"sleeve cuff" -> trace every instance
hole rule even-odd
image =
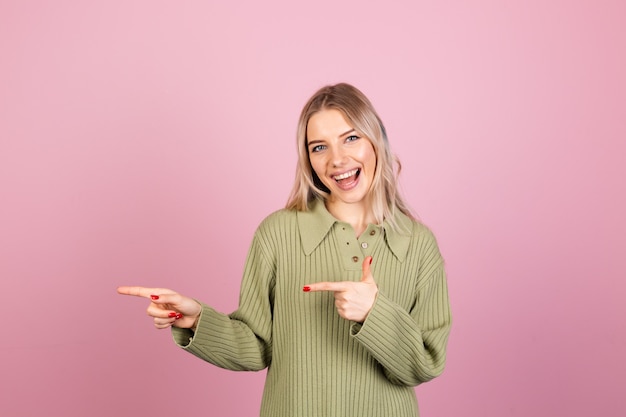
[[[187,328],[183,328],[171,327],[171,331],[174,342],[181,348],[187,348],[192,343],[195,334],[193,330]],[[201,303],[202,307],[202,310],[196,324],[196,332],[200,329],[201,325],[202,317],[205,310],[205,305]]]

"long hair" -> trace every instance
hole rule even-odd
[[[394,215],[397,210],[414,219],[410,209],[398,192],[398,176],[401,170],[400,161],[391,151],[383,123],[368,98],[359,90],[350,84],[341,83],[327,86],[318,90],[308,101],[301,112],[297,129],[297,141],[298,159],[295,182],[285,208],[308,212],[311,203],[315,198],[325,199],[329,197],[329,191],[317,176],[311,166],[308,149],[307,126],[312,115],[323,110],[334,109],[340,111],[351,126],[356,130],[358,134],[372,142],[377,161],[372,184],[369,191],[372,204],[372,212],[378,224],[382,224],[386,219],[393,228],[400,227],[394,220]]]

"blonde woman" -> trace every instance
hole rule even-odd
[[[219,367],[234,370],[257,370],[268,368],[260,415],[264,417],[414,417],[419,415],[414,387],[441,374],[444,368],[451,320],[444,263],[433,234],[414,218],[398,192],[397,181],[400,165],[391,152],[382,122],[368,99],[355,87],[343,83],[322,88],[313,95],[302,110],[298,126],[298,162],[295,183],[286,207],[268,216],[257,229],[249,251],[244,271],[238,310],[228,315],[216,311],[209,306],[167,289],[136,287],[119,287],[118,293],[145,297],[151,300],[148,311],[158,329],[171,328],[175,342],[183,349]]]

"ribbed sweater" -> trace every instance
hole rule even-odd
[[[319,201],[307,212],[280,210],[267,217],[256,230],[245,264],[238,309],[227,316],[204,304],[195,334],[186,329],[172,328],[175,342],[189,352],[219,367],[239,371],[268,369],[260,413],[261,417],[414,417],[419,415],[414,386],[440,375],[444,368],[451,319],[444,264],[433,234],[423,225],[399,213],[396,220],[402,230],[394,230],[388,225],[371,225],[357,238],[351,226],[335,219]],[[372,255],[371,271],[380,291],[364,323],[351,322],[340,317],[336,311],[332,292],[304,293],[302,289],[304,285],[320,281],[357,281],[361,279],[363,258]]]

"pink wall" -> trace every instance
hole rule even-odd
[[[257,415],[264,373],[231,373],[203,363],[175,348],[168,333],[152,329],[143,301],[116,296],[116,285],[167,286],[200,298],[227,312],[236,308],[240,276],[251,235],[261,218],[283,205],[291,185],[295,162],[294,133],[299,110],[313,90],[327,83],[349,80],[370,96],[386,122],[394,149],[404,162],[402,181],[407,197],[437,236],[447,261],[455,322],[450,341],[448,368],[442,377],[417,389],[423,416],[623,416],[626,337],[626,200],[626,38],[624,1],[570,1],[374,2],[325,0],[305,3],[290,1],[22,1],[0,2],[0,275],[4,295],[0,361],[0,413],[4,416],[127,416],[180,414],[241,417]]]

